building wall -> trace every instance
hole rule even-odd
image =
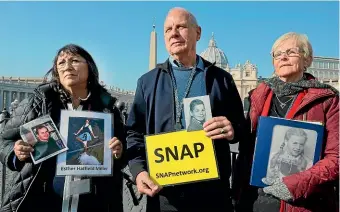
[[[0,81],[0,106],[1,112],[5,107],[9,112],[11,108],[11,104],[16,98],[19,102],[33,94],[35,88],[45,80],[39,78],[35,79],[31,78],[30,80],[17,78],[13,79],[14,78],[7,78],[3,77]],[[108,91],[110,92],[112,96],[116,97],[119,101],[123,101],[129,106],[133,101],[134,95],[134,91],[129,91],[115,87],[107,87]]]
[[[248,97],[248,95],[249,91],[255,88],[256,88],[258,79],[257,80],[258,71],[257,67],[248,60],[243,64],[238,64],[233,68],[226,68],[226,71],[229,72],[232,76],[234,80],[237,87],[237,89],[242,100],[244,105],[244,99]]]
[[[11,103],[16,99],[20,100],[21,101],[25,98],[30,97],[28,96],[32,95],[34,89],[38,84],[22,82],[14,81],[7,81],[2,80],[1,82],[0,80],[0,107],[1,109],[6,108],[7,110],[11,107]]]
[[[308,73],[310,73],[320,81],[333,86],[334,87],[339,90],[339,60],[338,58],[320,57],[314,57],[313,61],[311,65],[307,70]]]
[[[30,96],[38,85],[45,80],[42,78],[22,78],[2,77],[0,80],[0,109],[7,108],[5,109],[10,109],[12,103],[16,98],[20,101]],[[248,92],[256,87],[257,85],[262,79],[258,79],[258,68],[248,60],[243,64],[238,64],[231,68],[227,65],[225,69],[228,72],[232,75],[243,103],[245,98],[248,97]],[[320,81],[331,85],[339,90],[339,59],[335,58],[321,57],[314,57],[311,67],[307,69],[307,72],[311,73]],[[132,104],[134,97],[134,92],[121,89],[117,87],[107,87],[109,92],[120,101],[125,102],[128,106]]]

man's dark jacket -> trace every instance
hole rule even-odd
[[[16,177],[10,182],[11,187],[5,194],[0,210],[0,212],[27,211],[46,211],[46,207],[51,211],[60,211],[61,204],[60,199],[53,191],[53,181],[56,171],[56,157],[53,157],[35,166],[30,159],[25,162],[21,162],[17,159],[16,168],[13,165],[14,150],[13,150],[15,142],[20,139],[20,126],[28,122],[44,115],[49,114],[58,128],[60,127],[60,119],[61,109],[65,109],[68,107],[61,102],[59,93],[57,91],[55,83],[47,83],[41,85],[36,88],[33,95],[21,102],[8,121],[0,137],[0,161],[13,171],[17,172]],[[121,165],[119,161],[115,161],[114,166],[114,173],[113,177],[104,177],[92,178],[92,182],[96,187],[96,191],[95,198],[107,201],[111,201],[114,205],[111,209],[115,208],[115,211],[122,211],[122,201],[121,190],[122,186]],[[123,141],[124,137],[122,120],[119,111],[114,105],[116,99],[112,98],[110,94],[103,90],[96,90],[83,105],[85,111],[90,105],[91,111],[106,112],[114,113],[114,135]],[[78,211],[87,211],[88,208],[82,209],[83,202],[87,197],[81,194]],[[100,209],[101,205],[87,200],[88,205]],[[110,192],[105,194],[105,190]]]
[[[147,170],[144,139],[145,135],[174,131],[175,119],[175,107],[172,82],[169,73],[171,66],[168,60],[165,63],[157,65],[157,67],[139,78],[134,101],[131,108],[127,124],[127,151],[129,159],[129,166],[134,179],[141,172]],[[210,97],[210,101],[213,117],[224,116],[231,122],[235,131],[235,139],[231,142],[238,142],[242,134],[241,130],[244,123],[244,116],[242,103],[235,84],[230,74],[208,62],[203,60],[206,69],[205,74],[206,92]],[[161,191],[160,195],[169,196],[188,196],[199,205],[202,197],[211,198],[211,205],[218,208],[225,197],[228,203],[229,193],[229,180],[231,168],[229,141],[224,140],[215,140],[214,144],[220,177],[220,179],[211,181],[166,187]],[[149,201],[155,201],[154,197]],[[205,198],[205,202],[210,200]],[[216,200],[220,203],[215,204]]]

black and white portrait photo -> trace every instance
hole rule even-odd
[[[189,98],[185,98],[183,101],[184,105],[185,120],[186,126],[187,131],[190,131],[203,130],[203,125],[207,120],[212,118],[210,102],[209,96],[207,94],[206,96],[202,96]]]
[[[272,139],[266,177],[262,179],[262,182],[268,185],[270,185],[277,179],[294,174],[299,172],[304,171],[311,167],[313,164],[315,149],[317,137],[317,132],[312,130],[293,127],[284,126],[280,125],[276,125],[273,130],[273,134]]]

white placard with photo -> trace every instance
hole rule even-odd
[[[34,151],[30,153],[33,163],[37,164],[59,154],[64,152],[68,150],[66,143],[63,139],[54,123],[49,115],[45,115],[27,123],[21,126],[20,127],[20,134],[24,142],[28,143],[33,147]]]
[[[188,98],[183,99],[184,109],[185,120],[186,126],[186,130],[189,131],[203,130],[203,126],[204,122],[212,118],[212,114],[211,110],[210,99],[208,95],[204,95],[206,96],[200,96]]]
[[[112,157],[112,152],[109,147],[109,142],[112,137],[113,127],[112,113],[104,113],[84,111],[78,111],[62,110],[61,115],[60,133],[66,140],[69,150],[66,152],[58,156],[56,175],[87,176],[85,175],[94,176],[111,175],[113,162]]]

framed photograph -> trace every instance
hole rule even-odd
[[[82,111],[76,111],[62,110],[61,115],[60,133],[65,139],[68,147],[68,151],[58,156],[57,175],[93,175],[97,176],[106,175],[111,175],[113,162],[112,157],[112,153],[109,147],[109,142],[113,136],[113,121],[111,113],[105,113]]]
[[[276,180],[308,169],[319,160],[320,160],[321,154],[324,127],[318,123],[305,122],[269,117],[260,117],[258,128],[251,178],[251,185],[262,187],[273,184]]]
[[[184,107],[184,113],[186,126],[186,130],[188,131],[192,131],[203,130],[203,126],[204,122],[212,118],[212,114],[211,110],[210,99],[208,95],[204,95],[206,96],[201,96],[189,98],[185,98],[183,101]]]
[[[20,134],[24,142],[28,143],[32,146],[34,150],[31,154],[31,157],[34,164],[37,164],[59,154],[68,150],[65,142],[59,132],[57,128],[49,115],[44,116],[34,120],[25,124],[20,127]]]

